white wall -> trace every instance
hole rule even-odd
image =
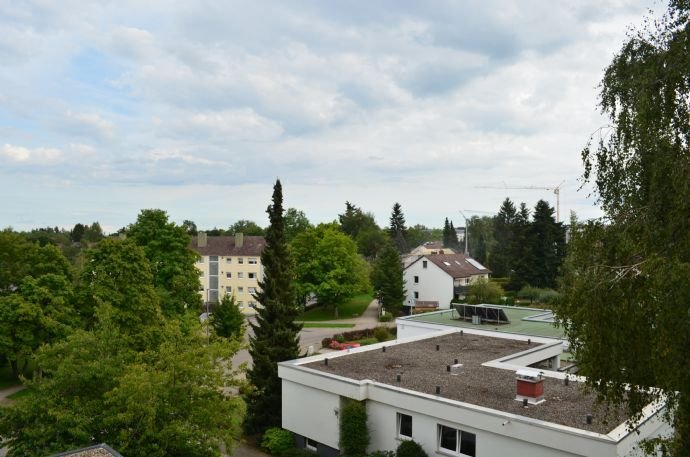
[[[414,293],[416,290],[419,294],[417,300],[426,301],[438,301],[439,309],[448,309],[453,298],[453,279],[439,267],[429,260],[422,258],[404,270],[403,275],[405,282],[405,287],[407,292],[406,305],[413,305],[415,301]],[[419,276],[419,283],[414,283],[414,276]],[[423,268],[423,264],[426,260],[427,268]]]
[[[283,380],[282,385],[282,427],[286,429],[332,447],[338,450],[339,428],[338,417],[336,413],[340,407],[340,396],[332,393]]]

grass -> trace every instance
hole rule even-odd
[[[315,322],[303,322],[303,328],[351,328],[355,326],[355,324],[343,323],[337,323]]]
[[[7,397],[9,399],[16,401],[23,398],[30,396],[34,393],[32,390],[27,388],[19,391]]]
[[[326,321],[335,321],[343,319],[352,319],[350,318],[361,316],[373,299],[373,294],[363,294],[352,297],[344,303],[338,306],[338,317],[336,320],[333,307],[318,306],[308,310],[299,316],[296,320],[301,321],[313,322]]]

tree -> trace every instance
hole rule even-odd
[[[513,268],[509,284],[510,290],[518,290],[526,284],[537,280],[535,270],[539,269],[543,275],[555,280],[560,263],[541,264],[545,252],[549,252],[548,243],[555,243],[558,232],[555,220],[550,224],[546,213],[542,214],[548,206],[544,207],[539,205],[541,214],[537,217],[540,221],[539,227],[534,227],[530,222],[530,213],[525,203],[521,203],[515,217],[510,252]],[[539,239],[541,231],[548,232],[550,236],[548,241]],[[562,253],[562,244],[557,252]],[[551,217],[554,211],[551,210]]]
[[[277,362],[294,359],[299,356],[299,332],[302,326],[294,322],[299,312],[293,280],[294,276],[293,263],[285,238],[283,212],[283,199],[281,182],[277,180],[274,186],[272,201],[267,210],[270,224],[266,232],[266,245],[260,258],[264,269],[264,279],[259,283],[260,291],[255,296],[260,305],[257,309],[256,323],[250,324],[254,333],[250,340],[249,352],[253,360],[253,365],[246,376],[253,387],[245,396],[247,407],[247,417],[245,423],[245,429],[251,432],[260,432],[270,427],[281,425],[281,381],[278,375]]]
[[[490,216],[473,216],[467,220],[468,234],[468,250],[472,257],[484,265],[488,265],[488,258],[490,257],[495,245],[494,232],[494,218]]]
[[[201,298],[198,292],[200,287],[198,270],[195,265],[198,256],[190,247],[190,238],[186,228],[169,221],[167,213],[159,209],[145,209],[140,212],[135,223],[129,226],[127,230],[127,237],[143,248],[152,269],[155,287],[160,299],[161,307],[166,315],[181,314],[186,308],[199,309],[201,305]]]
[[[690,265],[690,126],[690,55],[687,44],[690,39],[690,4],[686,1],[671,1],[667,15],[643,30],[632,32],[605,72],[601,85],[600,107],[609,118],[611,129],[594,144],[590,144],[583,150],[584,180],[593,182],[605,216],[603,220],[571,225],[571,235],[562,290],[563,298],[555,310],[570,340],[580,371],[602,400],[615,404],[625,404],[634,418],[640,417],[642,408],[652,399],[661,399],[666,402],[676,432],[669,439],[650,442],[647,450],[655,453],[655,446],[664,447],[669,456],[690,456],[690,366],[687,362],[690,328],[688,314]]]
[[[531,248],[525,261],[532,266],[525,274],[526,282],[534,286],[552,288],[556,286],[556,281],[565,253],[565,232],[561,223],[556,222],[554,215],[554,210],[545,200],[539,200],[534,211],[532,224],[526,227],[523,222],[516,222],[516,229],[514,237],[514,243],[517,247],[516,255],[520,255],[520,236],[526,228],[528,236],[527,244]]]
[[[98,222],[94,222],[89,226],[85,228],[82,238],[82,241],[86,241],[88,243],[94,243],[100,241],[104,236],[103,230]]]
[[[339,215],[340,229],[352,238],[357,244],[358,252],[362,255],[368,258],[375,258],[385,241],[385,235],[376,223],[373,214],[369,213],[365,213],[358,207],[346,200],[346,209],[345,213]]]
[[[236,303],[233,295],[225,294],[219,303],[214,306],[213,313],[211,317],[211,323],[217,335],[226,338],[233,338],[241,340],[245,331],[245,321],[244,316]]]
[[[404,253],[408,252],[408,248],[406,238],[407,230],[405,224],[405,219],[400,204],[396,202],[393,207],[390,219],[389,232],[390,237],[394,242],[400,253]]]
[[[372,274],[372,282],[375,290],[378,293],[381,304],[385,306],[387,310],[393,313],[402,311],[406,293],[404,288],[403,269],[399,254],[396,248],[391,242],[387,242],[382,250],[378,259],[376,260]]]
[[[86,228],[83,224],[79,223],[77,223],[73,228],[70,233],[70,237],[71,241],[76,242],[80,242],[84,235],[86,230]]]
[[[353,400],[346,400],[341,408],[339,425],[340,429],[340,434],[339,445],[343,456],[348,457],[366,457],[366,449],[370,441],[370,435],[367,424],[367,412],[365,403]]]
[[[498,214],[494,220],[494,236],[496,244],[489,258],[489,266],[495,277],[505,277],[509,276],[513,267],[513,262],[511,256],[511,252],[513,240],[513,227],[517,213],[513,202],[507,197],[502,204]]]
[[[293,208],[288,208],[284,215],[285,231],[285,237],[288,244],[294,237],[312,227],[312,225],[309,221],[304,212]]]
[[[359,293],[369,290],[368,269],[365,261],[358,253],[356,243],[334,224],[321,224],[297,236],[290,245],[293,257],[297,259],[296,268],[296,277],[297,289],[301,297],[305,297],[311,294],[315,294],[320,305],[336,307],[347,299]]]
[[[231,235],[241,233],[248,236],[264,236],[265,230],[254,222],[249,220],[239,220],[228,228],[227,233]]]
[[[502,287],[498,284],[487,279],[481,278],[470,283],[468,287],[467,299],[468,303],[477,304],[487,303],[492,304],[499,304],[504,294]]]
[[[160,339],[160,331],[163,321],[158,298],[153,282],[153,275],[144,251],[131,240],[122,240],[109,238],[102,241],[86,252],[86,259],[77,289],[78,301],[78,310],[87,322],[87,327],[92,328],[98,321],[96,311],[104,305],[111,309],[110,320],[120,328],[121,337],[128,346],[141,350],[154,345]]]
[[[452,246],[451,229],[449,221],[447,217],[446,217],[444,222],[443,233],[443,247],[446,248],[451,248]]]
[[[195,236],[198,234],[198,230],[197,226],[194,221],[188,220],[184,220],[182,223],[182,227],[186,230],[187,234],[191,236]]]
[[[122,327],[111,322],[107,306],[100,309],[98,324],[92,331],[79,330],[65,340],[43,348],[37,359],[45,375],[28,383],[33,394],[0,411],[0,432],[9,448],[8,456],[41,456],[105,441],[127,456],[219,456],[219,444],[230,446],[238,431],[243,411],[240,399],[223,394],[223,386],[232,385],[232,370],[228,370],[227,363],[239,346],[238,341],[231,345],[218,343],[205,344],[198,325],[171,320],[162,331],[162,342],[138,354],[125,344],[121,334]]]

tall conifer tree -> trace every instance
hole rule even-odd
[[[302,326],[293,322],[299,313],[293,281],[294,277],[293,263],[290,257],[284,231],[282,185],[277,179],[274,189],[271,205],[267,209],[270,225],[266,233],[266,246],[261,256],[264,273],[264,279],[259,284],[261,290],[255,296],[261,306],[257,309],[256,323],[251,325],[254,334],[250,339],[250,354],[253,360],[253,367],[248,373],[248,379],[254,388],[244,397],[248,407],[245,429],[250,432],[261,432],[270,427],[281,427],[281,382],[278,376],[277,362],[294,359],[299,356],[299,332]]]
[[[400,204],[396,202],[393,207],[392,213],[390,219],[390,224],[389,233],[399,252],[404,253],[408,252],[408,248],[406,240],[407,229],[405,223],[405,219]]]

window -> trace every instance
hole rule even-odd
[[[252,265],[256,265],[258,262],[256,258],[249,258],[248,260],[248,264]]]
[[[226,278],[232,278],[232,274],[231,272],[227,272],[226,274]]]
[[[438,444],[439,450],[446,451],[463,456],[476,457],[476,436],[475,434],[463,431],[450,427],[439,425],[438,428]]]
[[[425,260],[423,261],[422,262],[422,266],[425,270],[427,267],[427,263],[429,263]]]
[[[249,272],[248,274],[248,278],[251,279],[256,279],[256,273],[252,272]]]
[[[217,262],[218,260],[218,256],[209,256],[209,260],[212,262]]]
[[[242,279],[244,277],[243,272],[238,272],[237,274],[237,278],[240,279]]]
[[[419,278],[418,276],[414,276],[414,283],[417,283],[415,284],[419,283]]]
[[[228,293],[232,292],[232,287],[230,286],[226,286],[226,290]]]
[[[414,293],[414,298],[417,299],[419,298],[419,293],[420,292],[416,291]]]
[[[238,287],[237,289],[238,293],[242,293],[244,292],[244,288],[242,287]]]
[[[248,293],[253,294],[257,293],[256,292],[256,288],[254,287],[248,287]]]
[[[243,264],[244,262],[244,258],[240,257],[238,259],[238,264]]]
[[[412,439],[412,416],[405,414],[397,413],[397,431],[399,437],[408,438]]]
[[[237,304],[237,306],[241,308],[242,306],[243,308],[243,301],[238,301]]]
[[[230,257],[226,257],[226,262],[227,264],[231,264],[232,262],[232,258]]]
[[[317,449],[318,443],[315,441],[309,438],[306,438],[305,436],[305,448],[312,451],[317,451]]]

